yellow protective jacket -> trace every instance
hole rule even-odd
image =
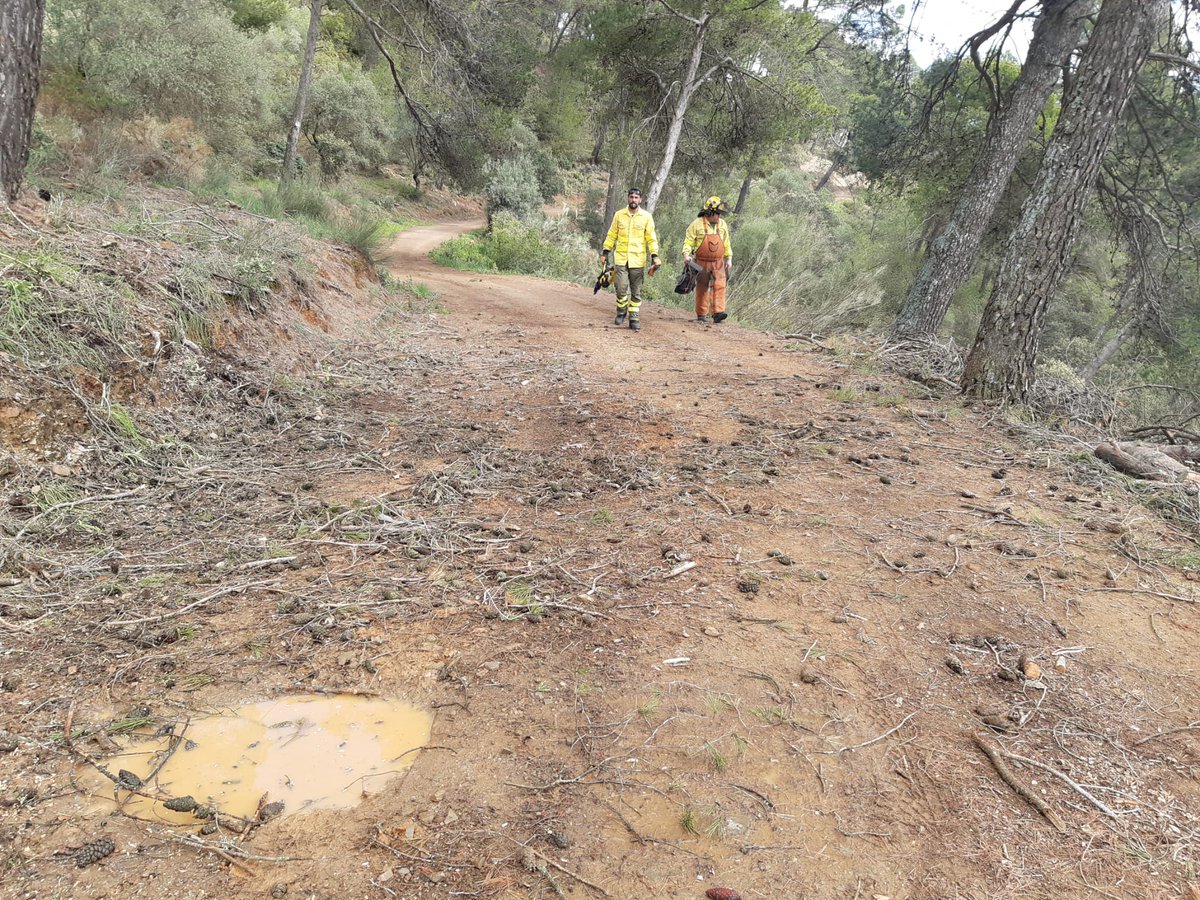
[[[646,267],[649,257],[658,254],[658,243],[654,222],[650,213],[640,208],[632,215],[627,207],[620,210],[615,214],[603,246],[605,250],[615,251],[613,263],[618,266],[625,265],[631,268]]]
[[[716,227],[710,226],[704,217],[697,217],[689,226],[686,232],[683,247],[684,253],[694,255],[697,249],[703,241],[706,235],[719,234],[724,246],[724,259],[731,262],[732,250],[728,225],[723,219],[719,220]]]

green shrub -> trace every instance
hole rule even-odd
[[[484,248],[479,235],[472,234],[459,236],[440,245],[432,252],[431,257],[438,264],[459,270],[490,273],[497,271],[497,267]]]
[[[524,222],[507,212],[500,212],[494,217],[490,228],[485,233],[461,236],[445,243],[434,251],[433,259],[440,264],[469,271],[518,273],[583,282],[590,279],[593,255],[582,236],[569,230],[569,222],[542,219],[537,225]]]
[[[319,220],[326,220],[329,216],[329,204],[319,187],[303,181],[293,181],[286,187],[277,189],[276,193],[281,209],[286,213],[304,216]]]
[[[522,155],[510,159],[489,161],[484,168],[486,205],[489,224],[499,212],[508,212],[520,219],[531,219],[541,207],[543,196],[539,187],[536,168],[529,157]]]

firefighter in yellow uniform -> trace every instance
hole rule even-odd
[[[726,283],[732,267],[732,251],[728,226],[721,218],[728,208],[719,196],[709,198],[687,230],[683,247],[683,256],[686,264],[694,260],[701,270],[696,280],[695,297],[696,322],[709,323],[709,308],[711,302],[712,322],[719,324],[726,319]]]
[[[654,222],[650,213],[641,208],[641,191],[633,187],[627,194],[628,206],[615,214],[603,245],[602,262],[606,267],[610,261],[615,268],[616,312],[614,324],[620,326],[627,320],[631,330],[640,330],[640,305],[648,258],[651,275],[659,266],[658,245]]]

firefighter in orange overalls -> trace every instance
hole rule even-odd
[[[709,198],[687,230],[683,247],[685,264],[693,260],[702,270],[697,277],[695,292],[696,322],[701,323],[722,323],[726,318],[726,283],[732,267],[732,251],[728,226],[721,218],[728,208],[719,196]],[[710,321],[709,316],[710,302],[712,317]]]

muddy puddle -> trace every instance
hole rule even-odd
[[[296,696],[243,706],[176,726],[176,750],[165,760],[172,738],[131,734],[123,751],[103,761],[114,776],[122,768],[146,781],[143,792],[178,797],[191,796],[198,802],[237,816],[253,817],[263,803],[283,802],[285,815],[309,810],[349,808],[383,788],[389,779],[406,770],[417,758],[415,750],[429,742],[431,716],[415,707],[391,701],[349,696]],[[172,812],[155,800],[121,791],[122,809],[131,815],[182,824],[196,821],[190,815]],[[109,810],[115,806],[111,782],[89,767],[79,771],[80,783]]]

